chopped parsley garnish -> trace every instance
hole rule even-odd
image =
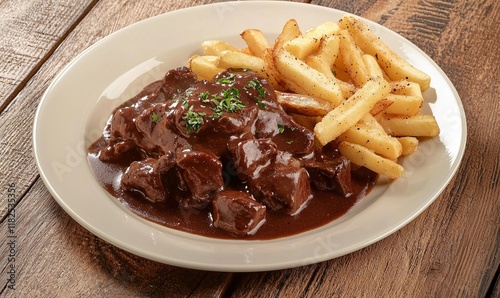
[[[240,94],[238,89],[234,88],[230,88],[226,90],[224,90],[222,91],[222,95],[224,99],[231,98],[235,98],[239,99],[240,98]]]
[[[210,101],[210,94],[207,90],[207,92],[203,92],[199,94],[199,97],[202,102],[206,103]]]
[[[153,122],[157,123],[159,120],[159,116],[155,113],[157,112],[153,112],[151,116]]]
[[[254,98],[255,102],[256,101],[259,108],[264,109],[266,106],[266,104],[259,99],[258,98]]]
[[[217,80],[218,83],[223,84],[230,84],[234,83],[235,79],[235,74],[231,73],[227,75],[229,76],[222,77]]]
[[[203,118],[206,114],[202,112],[194,112],[193,110],[193,106],[190,106],[187,113],[181,118],[186,121],[186,130],[187,132],[192,131],[197,132],[201,127],[204,123],[204,119]]]
[[[181,101],[183,106],[186,108],[188,108],[188,99],[191,95],[192,97],[192,91],[187,91],[182,94],[182,89],[178,89],[177,92],[181,91],[178,96],[174,96],[174,100],[177,101]]]
[[[240,99],[240,94],[237,88],[230,88],[221,92],[221,96],[213,95],[212,102],[216,105],[213,108],[214,114],[211,119],[216,119],[220,117],[223,112],[229,112],[234,113],[246,107]]]
[[[262,86],[260,82],[261,81],[255,80],[249,80],[245,88],[248,89],[248,88],[252,88],[257,90],[262,88]]]
[[[262,102],[261,98],[265,98],[266,94],[267,93],[265,88],[264,88],[259,80],[249,80],[247,84],[243,89],[246,90],[251,89],[249,88],[255,89],[258,93],[258,97],[255,97],[254,99],[259,107],[260,108],[265,108],[266,106],[264,102]]]
[[[283,133],[285,131],[285,127],[283,125],[279,124],[278,125],[277,124],[279,133]]]

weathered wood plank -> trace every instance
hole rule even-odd
[[[7,259],[2,258],[2,287],[3,294],[19,297],[83,297],[109,295],[116,297],[123,296],[131,297],[158,296],[184,297],[195,291],[197,287],[205,285],[204,292],[210,287],[216,295],[222,293],[229,276],[223,273],[211,273],[168,266],[137,257],[108,244],[85,230],[59,208],[38,177],[32,154],[31,137],[33,119],[40,97],[58,71],[83,49],[109,34],[127,25],[151,16],[188,5],[182,2],[172,2],[101,1],[82,21],[36,72],[14,99],[7,109],[0,116],[0,133],[2,137],[0,147],[3,156],[0,166],[1,173],[0,180],[2,184],[15,183],[18,203],[11,215],[16,215],[16,233],[18,241],[16,260],[17,276],[17,285],[15,292],[5,288],[8,284],[3,277],[7,276],[8,266]],[[1,195],[1,217],[4,219],[7,214],[7,196]],[[2,231],[7,231],[8,219],[3,221],[1,227]]]
[[[1,276],[2,284],[0,292],[6,296],[25,297],[186,297],[198,287],[203,286],[203,293],[210,296],[217,296],[223,291],[220,285],[225,283],[229,274],[205,272],[196,270],[186,269],[165,265],[136,256],[115,247],[101,240],[83,228],[60,208],[50,195],[39,178],[15,209],[15,246],[14,261],[8,262],[8,258],[2,258]],[[10,265],[15,265],[15,291],[5,287]],[[8,222],[4,221],[0,226],[1,231],[7,231]]]
[[[0,26],[2,30],[0,37],[0,112],[9,103],[55,48],[78,21],[94,4],[92,0],[72,1],[33,1],[12,0],[0,2]]]
[[[68,36],[64,42],[56,49],[40,68],[32,66],[36,73],[16,96],[11,104],[0,115],[0,151],[3,157],[0,163],[0,182],[2,186],[11,181],[17,182],[19,188],[19,193],[23,193],[33,182],[38,176],[32,153],[32,133],[34,117],[39,100],[55,75],[80,52],[94,43],[115,31],[143,19],[169,11],[196,4],[200,4],[200,1],[187,3],[183,2],[171,2],[143,1],[139,2],[133,1],[101,1],[91,12]],[[7,209],[4,197],[0,197],[0,219],[6,215]]]
[[[496,63],[500,58],[496,45],[500,32],[496,29],[500,6],[498,1],[489,0],[478,3],[467,1],[350,1],[314,1],[312,2],[359,14],[383,24],[408,38],[430,55],[447,73],[459,91],[467,113],[469,130],[468,149],[459,172],[435,203],[409,225],[384,240],[362,250],[334,260],[300,268],[262,273],[214,273],[171,267],[137,257],[108,244],[86,231],[58,207],[38,178],[32,157],[31,134],[34,113],[40,97],[56,73],[80,51],[106,35],[136,21],[170,10],[203,2],[164,1],[102,1],[82,20],[43,64],[34,68],[33,74],[0,117],[0,151],[3,157],[0,161],[0,183],[4,186],[11,182],[17,185],[18,198],[24,197],[15,209],[16,231],[19,243],[16,257],[18,290],[10,292],[5,288],[8,266],[7,259],[1,258],[3,295],[15,297],[51,296],[56,297],[104,296],[150,297],[177,296],[289,297],[400,296],[475,297],[498,293],[498,281],[494,280],[500,261],[500,207],[499,192],[500,169],[499,144],[494,141],[500,132],[498,86],[490,82],[500,74]],[[0,200],[0,219],[7,214],[6,195],[3,191]],[[0,225],[1,231],[7,231],[8,221],[4,220]]]

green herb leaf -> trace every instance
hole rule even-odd
[[[234,113],[246,107],[240,99],[240,94],[238,89],[234,88],[230,88],[221,92],[221,96],[213,95],[212,101],[216,107],[213,107],[214,113],[211,117],[212,119],[216,119],[220,117],[223,112],[229,112]]]
[[[261,98],[265,98],[267,92],[265,88],[264,89],[260,81],[255,79],[256,80],[251,80],[247,82],[247,85],[243,88],[244,90],[255,89],[258,93],[258,97],[254,97],[254,99],[259,107],[260,108],[265,108],[266,106],[264,102],[262,102]]]
[[[194,112],[193,110],[193,106],[190,106],[187,113],[181,118],[186,121],[186,131],[191,131],[198,132],[201,127],[204,123],[204,118],[203,118],[206,114],[202,112]]]
[[[230,72],[227,76],[219,78],[217,81],[218,83],[223,84],[230,84],[234,83],[235,79],[235,74],[231,73]]]
[[[199,94],[199,97],[201,101],[205,103],[209,102],[210,93],[207,91],[208,92],[203,92]]]
[[[278,125],[277,124],[279,133],[283,133],[285,129],[285,127],[283,125],[279,124]]]
[[[159,120],[159,116],[155,113],[157,112],[153,112],[151,116],[153,122],[157,123]]]
[[[263,109],[267,106],[266,105],[264,102],[257,98],[254,98],[255,102],[256,101],[259,108]]]
[[[226,90],[223,90],[222,93],[223,98],[227,99],[228,98],[240,98],[240,95],[239,90],[233,87]]]

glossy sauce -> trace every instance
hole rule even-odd
[[[222,165],[223,186],[216,188],[255,194],[252,183],[260,183],[284,167],[294,169],[310,162],[321,163],[331,161],[328,155],[313,149],[313,133],[298,125],[279,106],[273,97],[274,91],[262,81],[266,97],[259,97],[255,90],[248,91],[247,85],[257,78],[252,74],[235,72],[238,79],[231,84],[242,92],[241,98],[244,108],[237,113],[223,113],[221,118],[215,119],[213,106],[195,97],[207,90],[212,93],[219,92],[220,85],[194,81],[189,71],[181,69],[168,73],[165,80],[148,85],[140,94],[116,108],[102,136],[89,147],[88,160],[95,177],[103,187],[134,213],[145,219],[172,229],[214,238],[234,239],[234,236],[219,228],[214,227],[211,206],[191,198],[191,191],[179,186],[179,171],[175,167],[172,156],[192,151],[208,152],[217,158],[216,163]],[[280,238],[311,230],[329,223],[343,215],[370,191],[377,180],[377,175],[363,168],[350,171],[350,195],[343,195],[336,191],[327,191],[312,187],[306,203],[296,212],[283,212],[267,208],[265,222],[255,234],[249,234],[240,239],[248,240]],[[228,140],[268,140],[281,156],[277,168],[267,168],[268,176],[257,178],[249,182],[241,180],[241,173],[234,170],[234,153]],[[133,161],[153,160],[152,167],[163,166],[164,170],[153,183],[164,186],[168,199],[164,199],[161,193],[156,195],[157,199],[145,196],[145,192],[123,186],[123,176]],[[191,106],[192,110],[204,115],[205,124],[195,133],[182,130],[187,127],[180,123],[188,111],[187,106]],[[207,179],[211,176],[210,169],[203,169]],[[171,100],[181,95],[185,103],[181,106],[180,100]],[[273,187],[282,188],[281,183],[276,183]],[[176,90],[191,90],[181,94]],[[155,193],[148,183],[150,193]],[[139,172],[138,177],[144,173]]]
[[[153,203],[144,199],[140,193],[133,193],[127,192],[120,188],[116,182],[125,170],[127,166],[102,163],[97,156],[90,153],[88,159],[92,169],[103,187],[134,213],[143,218],[169,228],[213,238],[232,239],[235,238],[219,229],[213,227],[209,210],[185,209],[170,201]],[[313,197],[307,202],[307,206],[298,214],[294,216],[277,212],[268,211],[265,224],[260,227],[257,233],[249,235],[242,239],[253,240],[260,240],[271,239],[289,236],[311,230],[329,223],[343,215],[371,190],[377,179],[377,175],[359,168],[359,174],[353,181],[353,188],[354,194],[346,198],[332,192],[313,190]],[[234,175],[232,179],[238,179]]]

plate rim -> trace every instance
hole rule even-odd
[[[294,5],[304,7],[312,4],[298,3],[289,3],[266,1],[240,2],[233,2],[215,3],[190,7],[177,10],[154,16],[127,26],[114,32],[93,44],[76,56],[58,72],[43,94],[35,115],[32,140],[35,158],[38,170],[43,181],[49,191],[58,204],[76,221],[85,228],[100,238],[132,253],[157,261],[181,267],[217,271],[263,271],[290,268],[332,259],[326,253],[322,257],[311,260],[304,260],[300,262],[293,260],[267,266],[263,265],[250,265],[243,269],[241,264],[226,264],[218,266],[208,264],[192,263],[186,261],[170,260],[166,263],[165,259],[152,256],[147,256],[139,250],[135,250],[119,239],[114,238],[88,225],[87,221],[78,214],[61,198],[44,171],[44,167],[40,161],[40,154],[38,146],[38,137],[37,124],[40,120],[44,104],[48,99],[51,91],[60,80],[81,58],[112,37],[124,34],[127,29],[168,15],[188,12],[194,10],[204,10],[211,6],[229,4],[239,6],[252,5]],[[412,221],[433,203],[446,187],[459,169],[465,150],[467,138],[467,127],[464,108],[457,91],[451,81],[442,70],[429,56],[408,40],[390,29],[361,17],[367,23],[375,24],[396,35],[418,51],[439,71],[456,97],[462,123],[461,124],[462,133],[456,161],[452,163],[451,171],[439,189],[435,193],[434,197],[430,199],[418,210],[409,217],[389,230],[371,239],[363,245],[344,249],[340,254],[345,255],[366,247],[392,234]],[[329,10],[344,14],[348,13],[336,9],[322,6],[316,6],[322,10]]]

